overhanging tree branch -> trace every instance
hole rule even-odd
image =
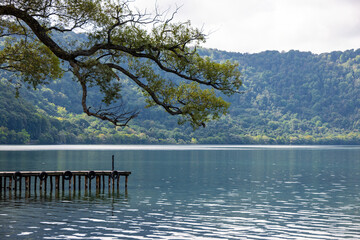
[[[67,62],[82,88],[82,110],[88,115],[112,122],[115,126],[124,126],[138,114],[134,111],[126,111],[122,108],[115,108],[111,105],[121,98],[119,85],[124,77],[132,80],[145,94],[149,106],[161,106],[169,114],[182,116],[184,121],[188,121],[195,126],[205,126],[205,122],[218,118],[227,112],[228,104],[208,88],[215,89],[225,94],[230,95],[237,92],[241,85],[240,75],[237,64],[229,62],[217,63],[208,58],[200,57],[196,50],[199,44],[205,41],[205,35],[200,31],[191,27],[189,22],[173,23],[173,19],[179,8],[174,11],[168,19],[163,19],[157,8],[154,16],[133,9],[129,1],[114,2],[98,0],[79,0],[75,2],[70,0],[4,0],[0,5],[0,38],[4,39],[5,47],[0,52],[0,69],[19,71],[24,77],[23,81],[34,85],[43,84],[45,79],[49,80],[61,76],[60,60]],[[81,28],[87,37],[75,44],[57,43],[52,34],[53,30],[59,34]],[[88,86],[97,86],[104,95],[103,101],[109,106],[97,109],[86,105]],[[10,59],[8,54],[18,52],[23,58]],[[38,39],[29,42],[32,35]],[[168,73],[167,77],[162,77],[161,72]]]

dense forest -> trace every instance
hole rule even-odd
[[[255,54],[245,54],[208,49],[199,49],[201,55],[210,57],[220,63],[228,59],[239,62],[243,82],[242,93],[223,98],[231,103],[229,114],[217,121],[207,124],[206,128],[193,129],[190,125],[179,125],[176,117],[170,116],[158,107],[146,108],[142,93],[129,81],[124,78],[122,88],[122,102],[126,109],[139,111],[138,117],[132,121],[128,127],[120,128],[87,116],[81,112],[81,90],[79,85],[68,72],[63,77],[35,90],[30,87],[23,86],[20,90],[20,96],[16,98],[15,86],[8,82],[6,72],[0,72],[0,144],[79,144],[83,143],[94,144],[228,144],[360,144],[360,49],[319,54],[295,51],[284,52],[268,51]],[[100,94],[96,88],[89,91],[89,101],[99,98]]]

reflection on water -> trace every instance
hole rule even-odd
[[[10,239],[29,238],[30,234],[32,238],[64,239],[65,236],[71,236],[73,232],[75,236],[79,235],[82,229],[87,229],[86,232],[96,226],[90,223],[103,222],[110,222],[116,220],[116,215],[119,211],[115,210],[115,206],[120,206],[127,205],[129,200],[127,194],[115,193],[103,194],[79,193],[77,194],[62,194],[55,196],[49,194],[45,195],[34,196],[29,198],[18,198],[11,201],[2,199],[1,206],[1,225],[0,235]],[[84,237],[91,235],[85,234]]]
[[[68,193],[58,195],[49,194],[9,199],[3,195],[0,199],[0,239],[7,239],[358,239],[360,235],[360,148],[345,149],[341,148],[333,149],[328,148],[280,149],[262,149],[221,151],[189,150],[175,151],[115,151],[116,159],[122,159],[116,164],[119,168],[133,172],[129,179],[129,188],[127,193],[122,189],[114,193]],[[114,151],[72,151],[62,152],[57,150],[45,153],[40,151],[26,152],[34,159],[42,159],[38,166],[72,166],[79,169],[97,169],[104,164],[97,159],[108,159]],[[15,162],[27,162],[14,152],[5,154]],[[0,167],[5,156],[0,154]],[[44,153],[50,160],[44,158]],[[54,170],[64,170],[60,167]],[[6,166],[12,165],[7,161]]]

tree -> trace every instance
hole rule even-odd
[[[134,111],[128,111],[121,99],[121,82],[124,76],[133,81],[146,96],[148,106],[160,106],[170,114],[180,116],[180,123],[189,122],[195,127],[204,126],[206,122],[216,119],[227,112],[229,104],[215,94],[214,89],[226,95],[231,95],[237,92],[242,84],[237,64],[227,61],[220,63],[199,56],[197,49],[206,37],[201,30],[192,27],[189,22],[174,23],[173,19],[178,9],[167,18],[165,13],[148,14],[146,11],[142,12],[133,7],[131,1],[121,0],[3,0],[0,4],[0,37],[2,41],[2,47],[0,51],[0,68],[12,73],[13,79],[19,79],[17,86],[28,84],[35,88],[52,80],[61,77],[64,71],[71,71],[82,88],[82,109],[88,115],[109,121],[118,126],[124,126],[138,114]],[[96,108],[87,106],[87,92],[89,87],[98,87],[103,95],[102,103],[106,106]],[[66,42],[66,36],[73,31],[81,31],[84,37],[71,42]]]

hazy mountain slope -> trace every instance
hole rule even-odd
[[[14,100],[0,105],[0,125],[11,131],[28,133],[31,139],[43,143],[47,143],[45,136],[51,131],[52,138],[48,143],[188,143],[192,142],[205,143],[229,143],[236,144],[243,143],[314,144],[318,143],[345,144],[360,144],[360,49],[341,52],[324,53],[319,55],[306,52],[291,51],[282,53],[275,51],[268,51],[256,54],[244,54],[205,49],[200,49],[202,55],[207,55],[218,61],[229,59],[239,62],[243,75],[244,93],[226,99],[232,103],[229,115],[219,121],[208,124],[207,128],[194,131],[188,126],[178,126],[176,118],[169,116],[158,108],[144,110],[143,98],[134,85],[124,80],[123,89],[123,101],[132,109],[138,109],[141,113],[129,128],[115,130],[112,126],[81,115],[80,90],[77,83],[72,81],[70,75],[36,91],[23,90],[21,95],[26,103],[23,108],[16,105],[19,100]],[[24,125],[24,113],[28,109],[33,114],[26,114],[34,119],[39,118],[49,124],[39,130]],[[8,86],[2,85],[0,92],[2,98],[10,99],[11,91]],[[92,90],[90,100],[99,98],[98,92]]]

